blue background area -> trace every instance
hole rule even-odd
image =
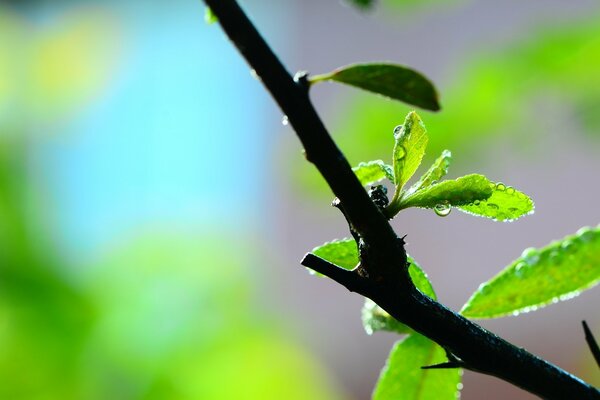
[[[203,21],[204,8],[200,3],[179,1],[162,4],[140,2],[112,5],[109,10],[122,30],[123,48],[116,73],[104,95],[68,128],[68,140],[51,141],[41,152],[58,197],[59,217],[69,250],[77,252],[91,249],[114,238],[116,232],[125,232],[136,226],[160,222],[188,226],[234,228],[257,212],[257,192],[261,183],[266,134],[261,120],[267,97],[258,83],[249,77],[249,69],[231,47],[217,26],[206,25]]]

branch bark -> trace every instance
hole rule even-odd
[[[417,290],[411,282],[406,265],[406,253],[401,240],[396,236],[387,219],[372,201],[353,173],[349,164],[332,139],[310,101],[305,78],[301,75],[294,79],[275,55],[235,0],[204,0],[218,19],[224,31],[262,81],[292,125],[305,149],[307,159],[315,165],[343,206],[345,216],[369,248],[369,263],[362,266],[368,275],[341,269],[311,254],[305,257],[303,264],[331,278],[348,289],[371,299],[396,319],[436,342],[461,360],[466,368],[500,378],[543,398],[552,399],[600,399],[600,391],[565,371],[511,344],[429,298]]]

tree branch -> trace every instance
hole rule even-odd
[[[362,266],[368,271],[368,278],[350,271],[343,271],[315,256],[305,256],[304,264],[328,276],[349,289],[370,298],[396,319],[431,339],[460,358],[467,368],[501,378],[543,398],[554,399],[600,399],[600,392],[585,382],[549,363],[509,343],[427,297],[416,290],[408,275],[404,247],[383,215],[371,200],[352,171],[349,164],[330,136],[309,99],[308,88],[304,79],[293,79],[238,5],[235,0],[204,0],[219,20],[224,31],[262,81],[289,120],[305,149],[307,157],[318,169],[344,207],[344,214],[369,248],[369,264]]]
[[[590,329],[585,320],[582,323],[585,334],[585,338],[587,343],[594,358],[598,366],[600,367],[600,348],[593,335]]]

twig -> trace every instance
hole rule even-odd
[[[417,291],[408,276],[404,247],[383,215],[370,199],[352,171],[346,159],[334,143],[310,101],[307,86],[302,78],[294,80],[234,0],[204,0],[218,19],[224,31],[262,81],[289,120],[305,148],[307,159],[316,166],[334,193],[343,204],[346,217],[369,248],[368,279],[357,274],[353,277],[311,257],[304,258],[314,269],[329,276],[349,289],[370,298],[395,318],[452,352],[470,369],[501,378],[543,398],[552,399],[600,399],[600,392],[585,382],[549,363],[507,342]]]
[[[600,367],[600,349],[590,329],[585,320],[582,323],[585,334],[585,338],[587,343],[594,358],[599,367]]]

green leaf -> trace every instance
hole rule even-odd
[[[512,221],[523,216],[533,213],[534,209],[534,203],[527,195],[509,186],[499,183],[490,182],[490,186],[493,191],[492,195],[486,200],[463,206],[457,208],[460,210],[467,213],[492,219],[496,221]]]
[[[440,109],[437,93],[432,83],[420,73],[404,66],[388,63],[364,63],[345,66],[326,74],[314,76],[308,79],[312,83],[323,81],[334,81],[346,84],[379,94],[392,99],[401,101],[424,109],[436,111]]]
[[[374,160],[376,161],[363,162],[359,163],[358,166],[352,169],[355,173],[359,180],[363,186],[370,185],[387,177],[392,183],[394,180],[394,175],[392,167],[386,164],[381,160]]]
[[[400,204],[400,208],[416,207],[427,208],[433,208],[441,204],[449,206],[460,206],[470,204],[476,201],[481,201],[490,197],[493,191],[489,184],[490,183],[485,176],[477,174],[470,174],[454,180],[449,180],[440,182],[418,191],[401,200]]]
[[[370,299],[366,298],[362,311],[362,319],[364,328],[369,335],[377,331],[383,330],[401,333],[412,333],[412,329],[408,327],[394,318]],[[413,282],[418,289],[426,295],[435,300],[437,298],[433,288],[426,274],[410,255],[407,260],[410,264],[409,269],[409,273]]]
[[[447,174],[450,163],[452,159],[451,152],[448,150],[444,150],[441,155],[437,158],[426,173],[422,175],[420,179],[413,185],[410,188],[407,192],[409,194],[413,193],[421,189],[426,188],[432,185],[441,179]]]
[[[205,7],[205,10],[204,19],[207,24],[213,24],[219,21],[217,17],[212,11],[209,7]]]
[[[401,341],[397,342],[392,350],[385,366],[382,370],[373,395],[373,400],[454,400],[458,398],[461,375],[460,369],[420,369],[424,366],[447,362],[445,352],[441,347],[420,334],[414,333]]]
[[[464,306],[461,312],[464,316],[472,318],[493,318],[535,310],[539,307],[576,296],[582,291],[596,285],[600,280],[600,227],[582,228],[575,234],[554,242],[539,250],[531,248],[525,250],[521,256],[488,282],[481,285]]]
[[[394,175],[396,180],[397,190],[401,190],[404,185],[413,175],[421,163],[428,141],[428,137],[425,127],[417,113],[412,110],[405,119],[404,124],[395,128],[394,133],[395,143],[393,153],[393,159]]]
[[[350,270],[354,269],[358,263],[359,258],[358,253],[357,245],[354,239],[350,238],[345,238],[343,239],[335,240],[326,243],[313,249],[312,253],[319,257],[324,259],[340,267]]]

